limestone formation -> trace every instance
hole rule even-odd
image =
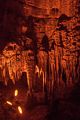
[[[54,87],[61,89],[65,87],[66,86],[71,86],[79,81],[80,61],[80,26],[79,1],[77,0],[39,0],[8,0],[8,3],[6,0],[5,5],[5,9],[3,15],[4,16],[0,19],[2,24],[2,28],[0,40],[1,44],[2,45],[2,44],[1,40],[6,39],[8,44],[4,44],[4,45],[5,46],[1,46],[0,61],[0,81],[5,81],[3,82],[7,85],[9,78],[13,81],[14,85],[18,79],[19,80],[22,74],[22,72],[26,72],[28,86],[29,90],[33,90],[35,83],[36,74],[35,69],[37,65],[38,74],[39,72],[43,73],[42,77],[43,81],[41,84],[43,84],[43,88],[46,85],[49,92],[53,92]],[[39,73],[38,80],[42,79],[41,78],[40,75]],[[0,3],[3,4],[3,2]],[[0,9],[3,10],[3,8]],[[45,87],[43,90],[44,91]]]

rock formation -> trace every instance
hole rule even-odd
[[[5,5],[5,10],[2,6],[0,9],[4,13],[0,12],[1,17],[0,22],[1,23],[0,28],[1,33],[0,38],[1,45],[0,62],[0,81],[4,81],[4,82],[7,86],[8,80],[9,79],[13,80],[14,85],[16,81],[20,79],[22,72],[26,72],[27,77],[27,81],[29,90],[33,90],[35,85],[36,79],[35,81],[36,75],[37,75],[35,71],[37,65],[37,71],[39,75],[37,80],[40,80],[40,72],[42,73],[43,85],[43,91],[45,91],[45,84],[49,92],[53,92],[54,87],[62,89],[66,86],[71,86],[77,82],[79,82],[79,77],[80,77],[79,73],[80,69],[80,56],[79,58],[80,50],[80,45],[79,41],[80,37],[79,32],[80,34],[80,18],[79,9],[80,9],[78,0],[39,0],[9,0],[7,1],[5,0],[5,4],[4,4],[2,0],[1,4]],[[4,46],[2,41],[4,41],[4,40],[8,42],[4,42]]]

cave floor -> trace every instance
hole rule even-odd
[[[40,103],[37,103],[35,97],[31,99],[32,98],[28,97],[27,92],[27,87],[23,86],[25,87],[19,86],[8,86],[10,87],[2,86],[4,87],[0,86],[0,120],[44,120],[44,119],[48,112],[48,106],[44,105],[42,101],[42,103],[38,102]],[[20,106],[22,109],[23,113],[21,115],[18,110],[18,106]],[[17,89],[18,91],[18,96],[15,97],[14,95],[14,91]],[[12,103],[12,105],[10,105],[6,103],[8,101]]]
[[[16,86],[15,87],[13,86],[8,87],[2,86],[4,87],[0,86],[0,120],[80,120],[80,87],[79,85],[75,87],[67,99],[60,99],[58,102],[58,100],[53,103],[52,106],[48,105],[46,105],[42,102],[39,102],[37,103],[35,96],[31,101],[30,97],[28,100],[27,95],[27,91],[26,87]],[[21,107],[23,111],[23,112],[24,113],[20,114],[17,108],[19,107],[17,106],[21,106]],[[14,96],[14,93],[15,89],[18,89],[19,92],[17,97]],[[12,104],[12,106],[8,105],[6,102],[6,101],[10,101]],[[38,97],[38,95],[40,96],[41,94],[37,94]]]

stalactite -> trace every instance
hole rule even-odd
[[[55,58],[54,51],[55,50],[51,50],[49,53],[49,65],[51,69],[51,72],[49,73],[50,75],[50,79],[49,77],[51,84],[50,82],[51,87],[50,85],[51,92],[53,92],[53,90],[55,79],[55,73],[54,75],[55,71],[55,61],[54,56]]]
[[[34,55],[33,51],[29,50],[28,49],[26,56],[26,66],[27,64],[26,69],[28,82],[29,91],[30,89],[32,92],[34,81],[34,79],[35,75],[34,77],[35,73],[35,68]]]
[[[42,67],[43,75],[43,80],[44,78],[43,82],[44,80],[44,84],[46,84],[47,76],[47,67],[46,69],[47,65],[46,67],[47,63],[48,56],[47,53],[44,51],[39,51],[38,55],[36,56],[39,58],[38,61],[39,65],[38,65],[41,70]]]

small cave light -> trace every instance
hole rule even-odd
[[[18,90],[16,89],[14,93],[15,98],[17,95],[18,97]]]
[[[21,107],[19,106],[18,105],[18,110],[21,115],[23,112]]]
[[[10,101],[6,101],[7,104],[11,106],[12,106],[12,103]]]

